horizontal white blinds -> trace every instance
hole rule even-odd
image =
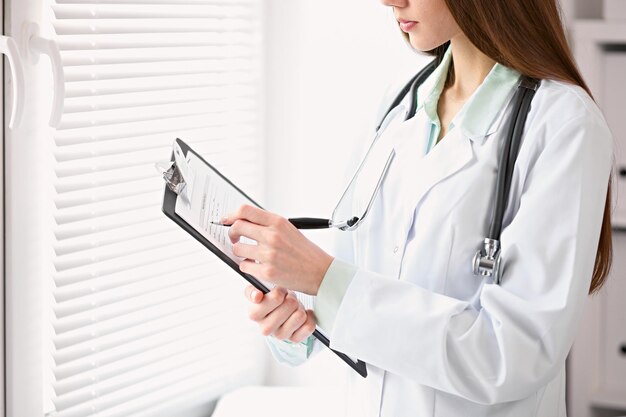
[[[161,213],[163,181],[154,168],[155,162],[169,159],[173,140],[180,136],[252,195],[260,193],[263,179],[259,162],[262,66],[261,1],[157,0],[58,0],[51,4],[51,16],[64,67],[66,93],[63,119],[54,134],[54,228],[52,351],[54,417],[184,415],[180,405],[208,402],[235,386],[258,381],[261,352],[256,329],[247,320],[242,280]]]

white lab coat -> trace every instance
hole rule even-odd
[[[485,136],[469,138],[456,127],[424,157],[422,138],[429,124],[423,109],[393,132],[392,142],[397,154],[369,216],[351,236],[350,242],[334,255],[359,267],[342,301],[330,336],[332,348],[367,362],[369,375],[365,380],[346,367],[350,377],[346,415],[358,417],[456,417],[460,416],[565,417],[565,360],[571,346],[587,295],[597,248],[613,154],[613,138],[596,104],[581,88],[554,81],[543,81],[533,101],[514,173],[502,234],[503,280],[499,286],[473,275],[471,262],[488,230],[494,196],[498,153],[504,140],[504,107]]]

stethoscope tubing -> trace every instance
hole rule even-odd
[[[521,145],[521,140],[531,103],[538,85],[538,81],[527,77],[523,77],[517,90],[514,97],[514,102],[512,115],[507,126],[507,137],[500,158],[498,166],[498,176],[496,182],[496,186],[495,201],[492,220],[487,238],[500,241],[504,213],[509,197],[513,171],[515,164]]]
[[[491,214],[491,220],[487,237],[483,240],[484,247],[476,253],[472,263],[475,275],[492,276],[495,282],[499,285],[501,276],[500,236],[502,231],[504,214],[509,197],[515,163],[520,150],[523,134],[532,100],[541,81],[525,76],[521,76],[512,100],[512,110],[506,124],[506,137],[499,157],[495,190],[495,202]],[[439,63],[435,58],[407,83],[394,99],[382,118],[376,129],[375,137],[366,154],[367,156],[396,108],[400,109],[400,105],[409,95],[410,103],[404,119],[405,121],[415,116],[417,109],[417,92],[419,87],[432,73]],[[308,218],[288,219],[299,229],[338,228],[345,231],[354,229],[362,222],[379,190],[393,155],[392,153],[370,199],[366,210],[363,215],[334,223],[332,219],[312,219]],[[333,212],[333,219],[335,213],[358,175],[363,165],[362,161],[343,194]]]

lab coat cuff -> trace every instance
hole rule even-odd
[[[265,338],[273,357],[280,363],[291,366],[297,366],[305,362],[312,354],[315,338],[311,336],[299,343],[294,343],[287,340],[279,340],[272,336],[269,336]]]
[[[343,261],[335,257],[327,271],[320,285],[317,296],[314,310],[318,325],[325,333],[330,334],[333,328],[335,319],[344,295],[357,271],[356,266]]]

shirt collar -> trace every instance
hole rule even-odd
[[[504,105],[508,102],[512,94],[513,87],[517,85],[520,76],[519,72],[503,65],[496,63],[486,77],[483,82],[466,102],[452,121],[452,125],[460,128],[465,136],[474,139],[486,136],[495,132],[500,124],[496,122],[504,109]],[[429,120],[434,124],[440,124],[437,112],[437,104],[444,86],[450,64],[452,60],[451,47],[448,47],[441,62],[433,72],[418,89],[417,96],[417,109],[423,108]]]

